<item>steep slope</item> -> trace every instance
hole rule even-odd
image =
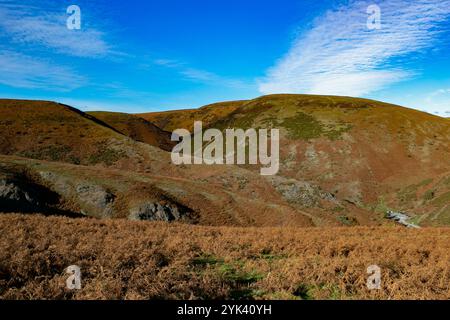
[[[164,130],[171,131],[182,128],[192,131],[194,121],[203,121],[204,126],[206,127],[215,122],[227,116],[238,109],[242,105],[247,101],[231,101],[229,102],[223,102],[207,105],[198,109],[191,109],[160,112],[136,114],[144,119],[153,123]]]
[[[126,156],[125,151],[111,146],[115,144],[121,145],[128,139],[116,130],[101,122],[95,118],[71,107],[51,102],[44,101],[0,100],[0,129],[2,133],[0,140],[0,154],[14,154],[26,157],[46,160],[70,162],[77,164],[81,163],[92,164],[103,162],[110,164]]]
[[[180,221],[205,225],[252,226],[312,226],[311,221],[307,216],[291,208],[283,202],[273,198],[268,202],[260,197],[254,199],[243,196],[237,192],[226,190],[219,184],[174,177],[124,171],[26,159],[12,156],[0,156],[0,212],[36,212],[59,215],[64,212],[79,213],[90,217],[103,218],[126,218],[132,220],[145,220]],[[48,193],[35,192],[38,188]],[[26,210],[21,209],[25,204]],[[52,197],[46,195],[51,193]]]
[[[172,150],[174,144],[171,140],[171,133],[164,131],[150,122],[140,117],[124,113],[110,112],[88,112],[86,113],[100,120],[121,133],[129,137],[133,140],[149,144],[167,151]]]
[[[135,174],[139,176],[148,175],[154,176],[157,184],[167,185],[168,193],[177,190],[184,194],[189,194],[191,201],[195,202],[191,209],[198,213],[204,213],[198,223],[214,225],[278,225],[297,220],[300,225],[310,225],[310,218],[301,211],[290,207],[274,190],[269,183],[262,181],[258,174],[238,167],[229,168],[204,166],[176,166],[171,163],[170,153],[146,144],[137,142],[125,136],[94,117],[83,113],[73,108],[50,102],[32,101],[16,101],[6,100],[1,103],[0,111],[2,118],[0,125],[5,134],[2,138],[0,153],[24,157],[23,163],[34,163],[24,158],[47,160],[86,166],[96,166],[91,170],[94,177],[101,167],[121,170],[124,175]],[[79,166],[65,166],[60,164],[66,171],[78,173]],[[139,194],[137,181],[135,187],[131,184],[126,184],[132,193]],[[76,181],[77,175],[71,175],[66,181]],[[105,179],[115,180],[114,175],[109,178],[105,171]],[[96,217],[101,215],[87,212]],[[273,195],[267,198],[267,193]]]
[[[282,225],[291,220],[300,225],[362,225],[391,224],[383,218],[386,209],[405,210],[423,225],[436,225],[449,224],[449,216],[446,179],[450,171],[450,124],[448,120],[417,111],[376,101],[343,97],[300,95],[271,95],[251,100],[212,105],[197,110],[158,114],[158,121],[166,128],[192,128],[194,120],[202,120],[206,126],[222,129],[231,128],[280,128],[280,172],[275,176],[261,177],[257,166],[186,165],[177,167],[171,163],[170,153],[148,144],[138,142],[120,133],[132,136],[134,132],[149,128],[141,123],[130,125],[132,116],[112,114],[98,116],[101,120],[69,107],[47,102],[19,102],[3,101],[0,105],[0,126],[5,133],[1,138],[1,153],[24,157],[84,165],[82,171],[96,177],[97,171],[102,173],[101,178],[112,182],[116,179],[134,193],[143,176],[166,195],[174,199],[200,217],[198,223],[209,225]],[[120,175],[137,178],[125,184],[114,172],[119,169]],[[81,167],[59,164],[63,170],[76,172]],[[31,160],[21,159],[23,166]],[[126,124],[121,123],[121,119],[126,119]],[[68,180],[77,178],[72,175]]]
[[[383,200],[384,207],[391,210],[394,208],[398,211],[410,212],[414,212],[414,219],[410,222],[417,224],[435,226],[450,225],[450,171],[446,173],[424,180],[419,183],[408,185],[400,188],[396,191],[386,196]]]
[[[3,133],[0,137],[0,154],[13,155],[29,158],[93,166],[112,167],[119,169],[128,169],[145,172],[159,172],[164,171],[170,163],[170,155],[158,147],[138,142],[124,135],[116,129],[94,117],[69,106],[47,101],[5,100],[0,100],[0,129]],[[177,168],[172,168],[173,172],[177,172]]]
[[[354,212],[356,208],[376,212],[375,218],[379,218],[387,207],[397,207],[402,188],[412,185],[417,185],[450,171],[450,127],[448,120],[422,112],[372,100],[343,97],[304,95],[271,95],[244,102],[240,102],[229,112],[207,126],[221,129],[232,128],[280,128],[280,155],[281,167],[277,178],[268,178],[281,195],[295,207],[303,202],[297,192],[299,184],[306,182],[313,186],[317,186],[334,196],[343,203],[349,204],[352,208],[337,206],[333,209],[341,214],[340,219],[347,219],[347,213]],[[212,118],[207,112],[213,113],[213,109],[204,109],[203,118]],[[195,112],[190,112],[189,116],[192,121],[201,119],[195,118]],[[170,117],[165,120],[171,124],[180,124]],[[404,202],[402,207],[415,208],[410,201],[406,207]],[[441,222],[448,219],[441,216]],[[253,169],[247,165],[246,169]]]

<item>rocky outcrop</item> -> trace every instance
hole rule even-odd
[[[103,186],[90,181],[82,181],[72,180],[62,175],[46,171],[39,172],[40,176],[47,184],[51,185],[51,188],[65,199],[75,203],[79,211],[84,215],[100,218],[111,218],[114,214],[114,202],[116,198],[115,194]]]
[[[40,202],[38,199],[35,191],[23,184],[18,181],[6,179],[0,179],[0,210],[8,210],[26,211],[39,208],[40,206]]]
[[[180,210],[176,205],[170,204],[163,204],[156,202],[146,202],[130,209],[130,215],[127,217],[131,220],[136,220],[159,221],[166,221],[166,222],[182,220],[187,216],[187,212],[182,209]]]
[[[332,202],[336,202],[335,196],[330,193],[322,191],[318,187],[314,186],[309,183],[303,181],[299,181],[294,179],[288,179],[280,176],[276,176],[270,178],[271,183],[275,188],[282,196],[287,201],[292,204],[295,204],[307,208],[312,207],[318,204],[320,200],[324,200]]]
[[[14,177],[0,178],[0,212],[11,212],[34,213],[39,213],[47,215],[60,215],[70,217],[77,217],[81,216],[80,214],[64,209],[59,208],[61,200],[59,195],[46,187],[30,180],[24,176],[19,175]]]
[[[61,215],[73,217],[80,217],[85,216],[103,219],[122,219],[127,218],[131,220],[148,221],[163,221],[167,222],[176,221],[188,223],[198,223],[198,216],[194,211],[177,200],[167,195],[155,185],[141,182],[131,183],[127,180],[125,185],[118,181],[113,178],[107,179],[103,176],[99,177],[95,175],[95,171],[89,171],[85,174],[79,174],[68,169],[82,170],[82,168],[63,167],[64,170],[49,168],[49,164],[30,169],[16,164],[12,165],[2,164],[0,160],[0,213],[14,212],[19,213],[38,213],[48,215]]]
[[[110,217],[114,214],[113,206],[115,198],[116,198],[114,194],[100,186],[92,184],[81,184],[76,187],[76,195],[87,208],[91,208],[100,214],[100,217]]]
[[[411,217],[404,213],[391,211],[387,211],[386,214],[386,218],[390,219],[406,227],[411,228],[421,228],[417,225],[409,222],[408,221]]]

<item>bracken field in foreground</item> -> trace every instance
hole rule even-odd
[[[0,298],[5,299],[450,299],[450,228],[427,228],[416,230],[394,227],[278,228],[203,227],[190,225],[114,220],[75,219],[34,215],[5,214],[0,216]],[[70,265],[79,265],[82,273],[82,289],[77,291],[65,289],[66,275],[64,269]],[[367,266],[374,264],[382,269],[382,290],[367,290]]]

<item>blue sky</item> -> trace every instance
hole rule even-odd
[[[54,100],[72,105],[83,110],[109,110],[129,113],[197,107],[218,101],[245,99],[273,93],[306,93],[356,96],[382,100],[450,117],[450,0],[315,1],[311,0],[287,1],[223,0],[108,1],[62,0],[16,1],[0,0],[0,97]],[[69,30],[65,24],[69,15],[66,11],[71,4],[81,8],[81,30]],[[367,28],[367,8],[375,3],[381,10],[381,29]]]

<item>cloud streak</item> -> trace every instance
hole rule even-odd
[[[450,115],[450,89],[446,88],[447,89],[439,89],[431,93],[425,98],[425,102],[428,109],[437,114],[444,113],[448,115],[449,113]]]
[[[314,21],[311,29],[299,35],[286,55],[279,60],[267,73],[266,77],[259,80],[259,91],[264,94],[285,92],[290,93],[332,94],[338,95],[361,96],[374,92],[394,83],[413,77],[419,71],[409,70],[402,59],[408,55],[420,53],[434,46],[450,17],[450,0],[392,0],[376,1],[381,9],[381,17],[382,29],[370,31],[367,27],[367,8],[374,2],[354,0],[343,6],[330,10]]]
[[[225,87],[236,88],[248,88],[253,86],[253,83],[248,83],[239,79],[235,79],[221,76],[217,74],[204,70],[193,68],[188,66],[184,63],[176,60],[166,59],[157,59],[152,62],[156,65],[171,69],[175,71],[183,78],[187,80],[204,84],[209,85],[216,85]]]
[[[86,77],[80,75],[73,69],[75,65],[69,66],[57,65],[53,58],[55,53],[63,56],[87,58],[102,58],[111,53],[111,48],[104,39],[105,35],[96,29],[88,27],[83,24],[81,30],[69,30],[66,23],[69,16],[66,11],[66,7],[57,2],[45,1],[28,1],[24,3],[8,0],[0,0],[0,41],[9,45],[0,46],[0,83],[12,87],[28,89],[41,89],[49,91],[69,91],[88,84]],[[14,45],[14,49],[9,48]]]
[[[0,29],[4,36],[18,44],[37,45],[56,50],[57,52],[72,56],[83,57],[102,57],[111,52],[111,48],[104,39],[105,34],[98,30],[84,26],[79,30],[69,30],[66,26],[66,20],[69,16],[66,12],[64,7],[51,10],[48,6],[43,11],[42,5],[36,6],[34,2],[28,5],[18,4],[4,0],[0,2]]]
[[[11,51],[0,51],[0,84],[14,87],[30,89],[42,89],[52,91],[69,91],[81,87],[86,81],[84,77],[77,75],[74,71],[69,68],[54,65],[45,60],[32,57]]]

